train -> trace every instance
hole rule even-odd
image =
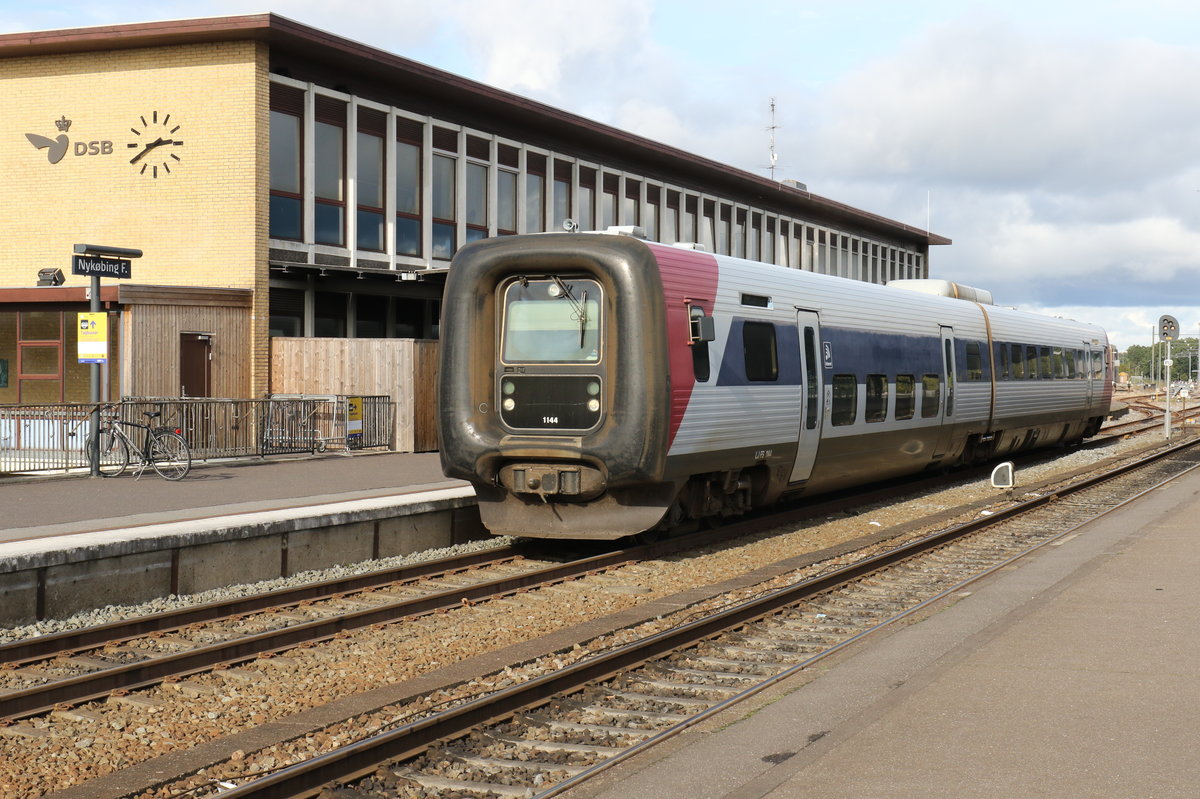
[[[539,538],[614,539],[742,514],[754,508],[958,464],[982,462],[1041,447],[1073,444],[1097,433],[1110,410],[1113,357],[1103,328],[997,306],[987,292],[940,281],[906,280],[882,285],[715,254],[694,245],[665,245],[616,230],[602,233],[565,232],[484,239],[459,250],[448,272],[442,307],[438,423],[442,471],[474,485],[483,523],[493,533]]]

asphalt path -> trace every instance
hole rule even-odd
[[[407,493],[417,488],[463,484],[443,477],[438,453],[359,453],[322,455],[317,457],[252,459],[208,464],[198,462],[185,480],[170,483],[149,472],[136,479],[129,473],[117,478],[92,478],[85,475],[0,478],[0,541],[15,540],[37,534],[37,528],[71,525],[84,529],[148,523],[169,519],[192,518]]]

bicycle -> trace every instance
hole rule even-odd
[[[114,415],[102,418],[99,433],[99,473],[105,477],[116,477],[123,473],[129,465],[132,453],[137,459],[137,469],[135,475],[138,479],[147,467],[152,467],[162,478],[173,481],[182,479],[190,472],[191,460],[190,448],[180,432],[163,427],[151,427],[153,421],[161,416],[160,411],[144,411],[143,415],[147,418],[147,424],[123,420]],[[135,443],[125,428],[136,428],[144,431],[141,447]],[[117,406],[110,404],[100,406],[100,410],[114,410]],[[87,451],[90,455],[93,450],[92,437],[89,435]]]

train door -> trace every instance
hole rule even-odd
[[[800,341],[801,409],[797,452],[789,482],[807,481],[810,477],[820,443],[823,415],[820,401],[823,396],[822,378],[823,374],[820,347],[819,315],[815,311],[797,310],[797,327]]]
[[[937,460],[944,456],[951,438],[955,400],[956,378],[954,335],[953,327],[941,325],[941,358],[943,362],[941,401],[939,417],[939,430],[932,459]]]

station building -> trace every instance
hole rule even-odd
[[[0,168],[6,185],[0,263],[0,404],[87,401],[88,370],[76,360],[75,313],[87,310],[90,278],[71,274],[72,248],[81,243],[141,249],[128,279],[101,279],[101,300],[110,320],[106,396],[259,398],[273,391],[272,341],[283,337],[436,339],[444,275],[457,248],[482,237],[557,230],[570,218],[583,230],[636,225],[653,241],[699,243],[711,251],[874,282],[929,276],[929,247],[950,240],[812,193],[803,185],[752,174],[270,14],[263,14],[0,35],[0,103],[6,130],[0,138]],[[308,376],[312,393],[328,392],[320,372]]]

